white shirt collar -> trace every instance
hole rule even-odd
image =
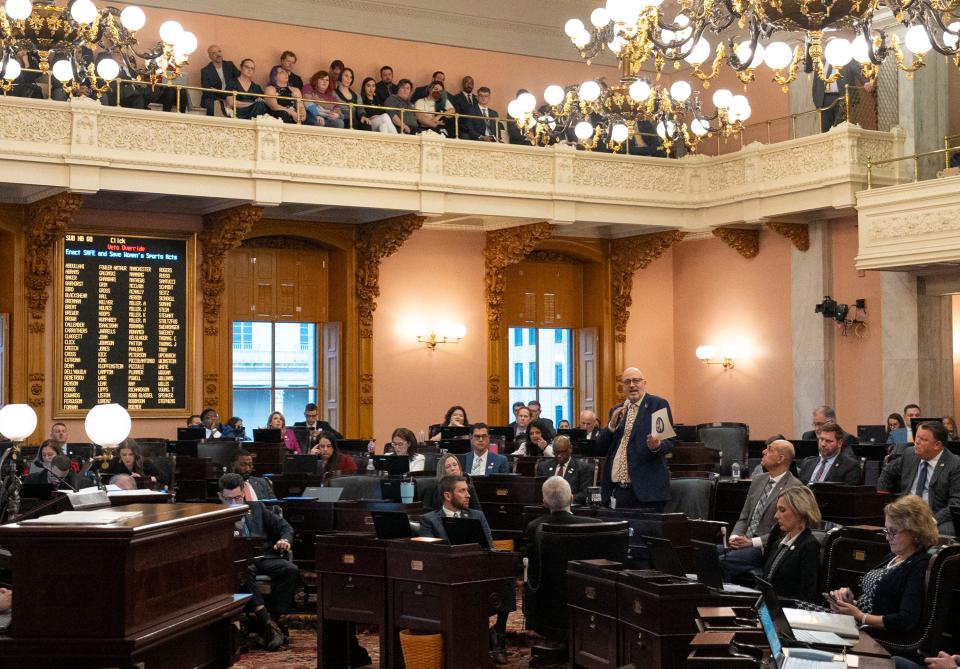
[[[927,461],[920,460],[923,462],[927,462],[931,468],[930,474],[932,475],[936,468],[942,456],[945,449],[940,451],[935,457]]]
[[[775,477],[774,476],[770,476],[770,482],[771,482],[775,485],[786,475],[787,471],[784,471],[779,475]]]
[[[449,511],[445,505],[441,507],[441,508],[445,517],[451,518],[454,517],[459,517],[460,513],[459,511]]]

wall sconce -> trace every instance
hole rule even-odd
[[[734,368],[734,363],[729,354],[725,354],[721,360],[713,360],[716,353],[715,347],[710,345],[702,345],[697,347],[696,352],[696,357],[702,361],[706,365],[716,364],[723,366],[724,371]]]
[[[465,326],[461,324],[425,329],[416,335],[418,342],[426,344],[428,348],[432,351],[436,349],[437,344],[458,343],[465,336],[466,330]]]

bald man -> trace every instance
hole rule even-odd
[[[224,60],[222,48],[218,45],[214,44],[209,46],[207,51],[210,62],[201,69],[201,87],[205,89],[215,89],[226,90],[231,82],[240,75],[240,71],[232,61]],[[228,96],[224,93],[217,93],[209,91],[203,91],[201,98],[201,104],[206,110],[207,116],[214,116],[215,106],[219,100],[221,107]]]
[[[604,505],[608,504],[613,508],[637,508],[661,513],[670,497],[670,477],[664,456],[673,449],[673,443],[669,440],[661,441],[652,435],[652,417],[655,412],[665,408],[672,424],[673,420],[668,402],[664,399],[646,392],[646,380],[639,368],[631,367],[623,371],[621,378],[625,401],[611,410],[607,425],[602,429],[597,440],[600,450],[607,454],[602,481],[602,497]]]
[[[596,415],[592,410],[587,409],[580,412],[579,421],[579,428],[585,430],[587,439],[591,440],[595,440],[598,438],[600,431],[599,421]]]

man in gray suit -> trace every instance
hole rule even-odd
[[[882,471],[877,484],[878,491],[899,494],[916,494],[928,503],[937,521],[941,535],[954,535],[950,506],[960,506],[960,457],[944,448],[949,436],[941,422],[931,421],[922,424],[916,431],[913,447],[905,450],[902,456],[888,463]]]
[[[865,92],[870,93],[874,88],[872,82],[867,82],[861,71],[860,64],[856,60],[852,60],[839,70],[839,77],[831,83],[826,83],[815,71],[813,75],[812,95],[814,106],[819,109],[831,108],[821,112],[821,131],[825,132],[844,120],[849,120],[850,110],[843,110],[843,102],[838,101],[844,97],[848,86],[856,87],[850,89],[850,103],[852,107],[859,98],[859,88],[862,87]],[[830,79],[836,72],[831,65],[824,63],[823,78]]]
[[[721,558],[727,579],[732,579],[762,565],[762,549],[775,522],[776,501],[780,494],[790,488],[804,485],[801,481],[792,475],[789,469],[795,453],[792,443],[785,440],[774,440],[763,451],[761,463],[766,472],[754,476],[739,518],[732,531],[728,542],[729,548]]]

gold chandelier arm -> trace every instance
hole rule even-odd
[[[892,48],[896,61],[897,68],[906,73],[907,79],[912,79],[912,74],[925,65],[924,60],[924,54],[920,53],[914,54],[912,63],[908,66],[905,62],[905,58],[898,39],[895,35],[892,40]]]
[[[720,69],[725,53],[725,45],[721,42],[717,48],[717,52],[712,64],[710,74],[702,72],[699,64],[693,66],[692,74],[703,83],[704,88],[710,88],[709,80],[716,78],[719,74]]]
[[[786,76],[781,75],[779,70],[774,73],[773,81],[781,86],[782,91],[786,94],[789,90],[789,84],[796,79],[802,57],[802,50],[800,46],[796,46],[794,52],[794,56],[789,66],[788,71]]]
[[[755,81],[755,73],[753,68],[748,68],[747,70],[741,71],[736,72],[738,78],[743,84],[748,84]]]

